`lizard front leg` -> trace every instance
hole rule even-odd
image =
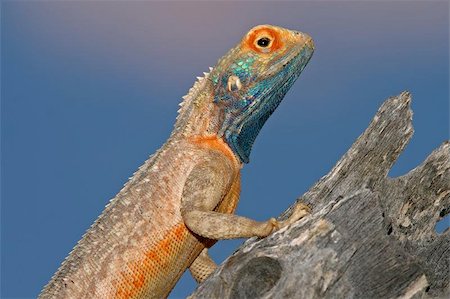
[[[184,222],[193,232],[203,237],[219,240],[222,239],[245,238],[257,236],[258,237],[264,237],[275,231],[291,224],[309,214],[309,209],[306,205],[298,204],[290,217],[284,221],[279,221],[274,218],[270,218],[269,220],[262,222],[257,221],[244,217],[231,214],[224,214],[212,211],[205,211],[197,210],[186,212],[183,215]]]
[[[199,235],[206,238],[218,240],[258,236],[259,237],[264,237],[277,230],[294,222],[310,212],[306,206],[301,204],[297,205],[290,218],[284,221],[277,221],[275,217],[263,222],[257,221],[244,217],[231,214],[225,214],[213,211],[220,201],[229,190],[233,177],[231,169],[224,164],[211,161],[196,166],[191,172],[186,181],[183,191],[181,207],[181,214],[186,225],[190,230]]]

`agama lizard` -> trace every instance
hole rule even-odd
[[[270,25],[262,25],[253,28],[203,78],[199,78],[182,102],[173,132],[167,142],[145,162],[105,209],[68,256],[40,294],[40,298],[160,298],[168,295],[187,267],[198,282],[204,281],[216,266],[206,252],[218,239],[226,239],[259,236],[263,237],[294,222],[307,214],[309,209],[299,202],[287,220],[277,221],[274,217],[263,223],[233,214],[239,199],[240,185],[240,170],[244,163],[248,163],[251,149],[255,139],[266,120],[272,114],[310,59],[314,50],[313,40],[306,34]]]

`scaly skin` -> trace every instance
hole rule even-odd
[[[111,202],[79,242],[40,294],[40,298],[160,298],[167,296],[185,270],[189,268],[195,279],[201,283],[214,269],[215,265],[208,256],[207,249],[220,239],[258,236],[263,237],[280,228],[290,224],[307,214],[307,208],[299,203],[288,220],[281,222],[273,219],[263,222],[259,222],[232,214],[239,200],[240,182],[240,169],[248,160],[253,141],[264,123],[280,102],[309,60],[313,51],[312,39],[305,34],[269,25],[263,25],[251,29],[236,47],[230,50],[205,77],[198,80],[183,101],[174,130],[166,143],[148,160],[140,168]]]

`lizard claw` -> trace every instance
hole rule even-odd
[[[298,202],[294,208],[294,210],[293,215],[297,210],[301,211],[300,210],[304,211],[309,214],[310,214],[312,210],[311,209],[308,205],[300,202],[299,203]]]
[[[276,231],[280,229],[280,222],[274,218],[270,218],[269,221],[269,222],[272,226],[272,231],[270,232],[272,232]]]

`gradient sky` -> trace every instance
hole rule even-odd
[[[3,1],[1,15],[1,163],[1,298],[24,298],[35,297],[82,235],[140,164],[165,141],[171,131],[180,99],[192,85],[196,76],[207,70],[253,26],[268,23],[306,32],[315,39],[316,51],[311,61],[278,109],[266,124],[256,141],[248,165],[243,169],[242,194],[238,214],[261,220],[278,215],[322,176],[326,174],[364,130],[384,99],[405,90],[412,91],[415,134],[391,172],[391,176],[403,175],[422,162],[429,153],[447,139],[449,134],[449,1],[406,2],[245,2],[109,2]],[[220,241],[212,251],[213,258],[220,263],[243,241]],[[171,298],[186,297],[196,286],[190,275],[185,275],[172,293]]]

